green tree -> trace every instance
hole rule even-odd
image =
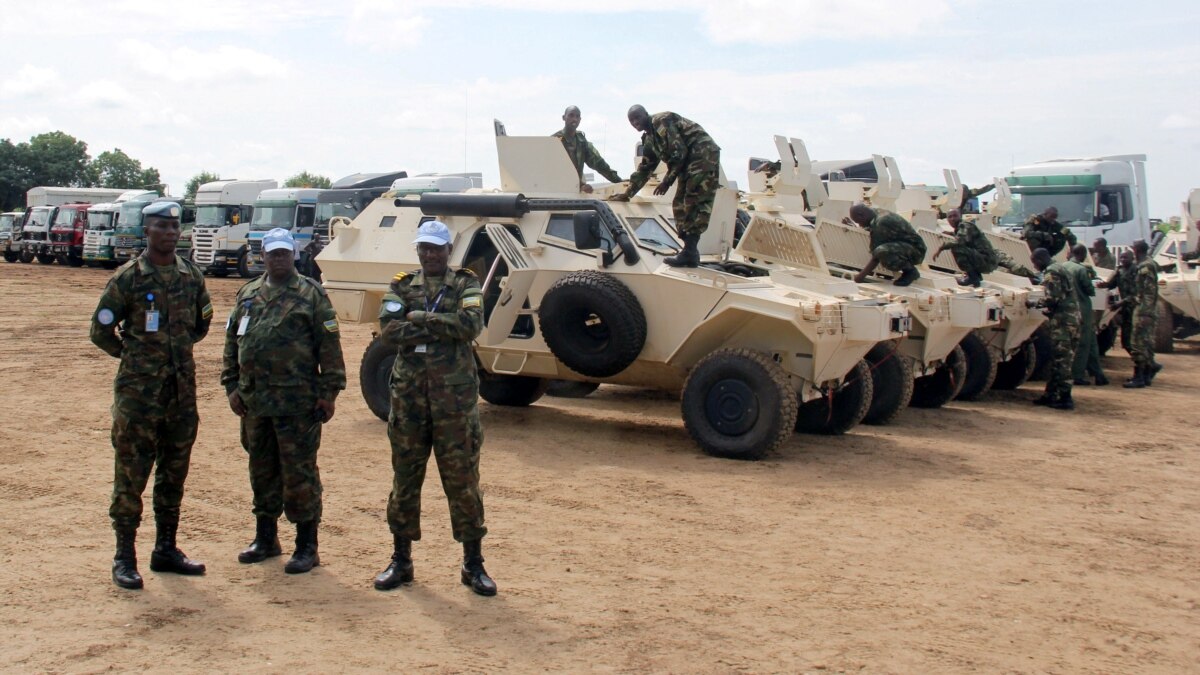
[[[0,139],[0,211],[10,211],[24,206],[25,192],[32,186],[28,168],[26,144],[14,144],[8,139]]]
[[[82,187],[90,184],[91,177],[87,144],[61,131],[54,131],[33,136],[29,142],[20,144],[25,154],[24,162],[29,172],[30,183],[26,189],[36,186]]]
[[[143,188],[152,189],[160,186],[160,178],[158,170],[152,167],[142,168],[141,162],[130,157],[117,147],[113,150],[101,153],[96,159],[92,161],[89,168],[92,175],[92,184],[99,187],[112,188]]]
[[[203,171],[193,177],[186,183],[184,199],[190,201],[194,201],[198,188],[202,185],[207,183],[222,180],[218,174],[207,171]]]
[[[310,188],[329,189],[332,185],[331,180],[327,177],[310,173],[306,171],[302,171],[286,180],[283,187],[290,188]]]

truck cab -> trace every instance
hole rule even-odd
[[[92,205],[87,211],[87,222],[84,234],[83,257],[84,263],[90,267],[114,267],[116,263],[113,250],[113,239],[116,221],[119,213],[119,204],[108,202]]]
[[[49,230],[58,210],[59,206],[35,206],[28,209],[22,230],[21,253],[20,261],[30,263],[35,257],[41,264],[50,264],[55,260],[49,249]]]
[[[19,212],[7,212],[0,214],[0,249],[3,253],[4,259],[8,262],[16,262],[19,258],[20,249],[19,236],[14,236],[14,233],[19,233],[19,226],[23,214]]]
[[[83,255],[84,235],[88,219],[87,212],[92,204],[74,202],[60,206],[51,224],[49,240],[49,253],[61,264],[77,267],[84,265]]]
[[[224,180],[211,182],[200,186],[195,196],[196,220],[193,230],[193,259],[204,271],[223,278],[235,269],[243,277],[250,277],[247,236],[254,211],[254,204],[260,192],[278,187],[275,180],[254,180],[250,181]]]
[[[144,250],[146,243],[143,221],[142,209],[159,197],[158,192],[144,192],[120,204],[120,214],[115,228],[114,245],[114,257],[117,261],[122,262],[136,258]]]
[[[322,190],[309,188],[286,188],[261,191],[256,201],[248,238],[249,254],[247,268],[253,274],[260,274],[266,270],[262,257],[262,240],[268,231],[277,228],[282,228],[291,231],[299,251],[307,248],[313,238],[317,199]]]

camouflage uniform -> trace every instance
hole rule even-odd
[[[1045,302],[1048,318],[1047,327],[1052,345],[1052,360],[1049,368],[1045,390],[1048,396],[1058,399],[1070,396],[1073,382],[1072,370],[1076,346],[1079,340],[1081,322],[1078,295],[1072,273],[1061,263],[1053,263],[1043,271],[1043,286],[1045,290]]]
[[[1133,316],[1137,295],[1137,265],[1133,264],[1127,269],[1118,269],[1118,275],[1117,286],[1121,300],[1120,318],[1121,336],[1121,345],[1126,352],[1132,355]]]
[[[157,267],[144,254],[123,265],[109,281],[92,318],[90,336],[93,343],[121,361],[114,383],[112,442],[115,452],[115,469],[110,514],[115,530],[138,528],[143,510],[141,497],[153,467],[155,472],[153,501],[156,520],[160,523],[177,523],[193,445],[198,426],[193,345],[207,335],[213,309],[200,268],[177,255],[173,266]],[[159,314],[157,331],[146,331],[151,311]]]
[[[1058,255],[1067,245],[1074,246],[1077,242],[1076,236],[1070,229],[1057,221],[1049,221],[1041,215],[1033,215],[1024,224],[1021,238],[1026,241],[1030,251],[1040,248],[1046,249],[1052,257]]]
[[[1036,283],[1040,283],[1041,275],[1034,270],[1018,262],[1002,250],[996,249],[998,267],[1003,269],[1014,275],[1025,277]]]
[[[666,184],[679,179],[672,205],[679,235],[700,235],[708,228],[720,176],[720,149],[700,125],[669,111],[651,115],[651,130],[642,134],[643,157],[639,166],[630,179],[627,195],[636,194],[647,182],[660,162],[667,164]]]
[[[1154,340],[1158,309],[1157,265],[1148,258],[1136,264],[1133,282],[1134,290],[1132,316],[1132,335],[1130,343],[1130,353],[1136,367],[1149,368],[1154,364]]]
[[[881,264],[888,269],[898,272],[917,266],[923,261],[926,253],[926,246],[923,240],[907,220],[895,213],[881,209],[874,209],[875,217],[865,226],[870,232],[870,245],[872,257],[878,259]]]
[[[999,259],[997,252],[988,239],[975,223],[964,220],[959,223],[956,230],[954,242],[946,244],[943,248],[951,252],[959,268],[968,275],[981,275],[993,272],[998,267]]]
[[[1099,350],[1095,327],[1094,311],[1092,307],[1092,299],[1095,295],[1095,287],[1093,281],[1096,277],[1092,268],[1071,260],[1062,264],[1071,273],[1075,288],[1080,311],[1080,334],[1072,369],[1073,379],[1083,379],[1086,375],[1103,376],[1099,361]]]
[[[575,167],[579,176],[581,187],[583,183],[583,169],[585,165],[593,169],[607,180],[613,183],[618,183],[622,181],[620,177],[607,163],[582,132],[577,130],[573,136],[568,136],[563,129],[552,135],[561,139],[563,146]]]
[[[320,284],[296,273],[284,286],[268,286],[266,273],[242,286],[227,325],[221,382],[229,395],[237,391],[247,411],[241,422],[241,442],[249,457],[249,475],[254,498],[253,515],[274,520],[284,513],[293,524],[320,520],[322,511],[322,488],[316,459],[320,443],[321,425],[315,402],[320,399],[332,402],[347,383],[335,311]],[[248,317],[244,335],[237,335],[244,317]]]
[[[423,272],[396,274],[380,307],[381,340],[399,349],[391,377],[391,406],[388,429],[395,478],[387,509],[388,524],[394,536],[420,540],[420,497],[431,447],[435,457],[450,510],[454,538],[460,542],[477,541],[486,534],[482,496],[479,484],[479,462],[482,434],[477,404],[478,378],[471,342],[480,334],[483,324],[482,292],[477,277],[465,268],[441,278],[426,278]],[[416,312],[411,321],[406,318],[409,312]]]
[[[1098,254],[1094,251],[1091,252],[1092,257],[1095,267],[1102,269],[1111,270],[1117,269],[1118,265],[1117,259],[1110,250],[1106,248],[1102,254]]]

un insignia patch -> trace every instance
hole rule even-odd
[[[96,320],[102,325],[107,326],[112,325],[115,319],[114,313],[109,308],[103,308],[97,313]]]

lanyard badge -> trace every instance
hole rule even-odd
[[[145,315],[145,332],[150,333],[158,332],[160,319],[159,311],[155,309],[155,297],[153,293],[147,293],[146,298],[149,303],[149,308]]]
[[[249,299],[243,302],[244,313],[239,322],[236,336],[243,336],[246,334],[250,320],[250,314],[249,314],[252,303]]]

